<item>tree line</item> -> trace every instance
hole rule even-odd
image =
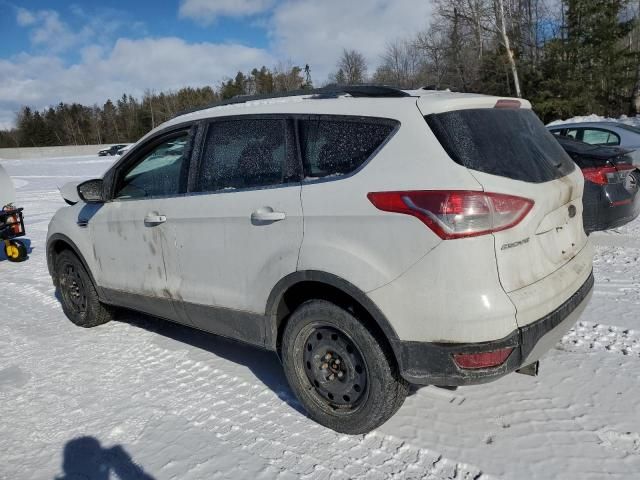
[[[336,69],[324,83],[349,84],[376,83],[408,88],[422,87],[528,98],[543,121],[591,113],[609,116],[640,113],[640,1],[621,0],[433,0],[434,8],[429,28],[388,43],[372,70],[367,59],[361,52],[346,46],[336,64]],[[101,106],[63,103],[40,111],[24,106],[17,115],[16,127],[9,131],[0,131],[0,147],[132,142],[154,127],[183,111],[241,95],[280,93],[313,87],[309,67],[281,64],[272,68],[260,67],[224,80],[216,87],[186,88],[168,92],[147,91],[140,99],[126,94],[116,101],[108,100]]]

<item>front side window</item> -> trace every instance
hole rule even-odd
[[[397,122],[369,119],[347,120],[323,118],[308,120],[300,120],[299,127],[302,156],[305,171],[306,180],[331,177],[338,177],[352,173],[365,163],[395,129]]]
[[[117,189],[115,197],[122,199],[132,199],[176,195],[184,190],[189,158],[187,146],[189,142],[189,133],[185,131],[170,138],[156,146],[125,173]]]
[[[286,183],[289,177],[286,166],[287,145],[284,119],[257,119],[224,120],[212,123],[209,127],[201,164],[198,190],[202,192],[230,191],[234,190],[269,186]]]
[[[620,141],[619,137],[614,133],[610,131],[601,129],[593,129],[585,128],[582,133],[582,141],[594,145],[619,145]]]

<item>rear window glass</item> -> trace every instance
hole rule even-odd
[[[458,163],[470,169],[490,174],[533,183],[541,183],[562,177],[574,170],[575,164],[552,135],[533,112],[527,109],[468,109],[429,115],[425,117],[429,126],[451,158]]]
[[[640,128],[639,128],[625,124],[621,124],[623,123],[620,124],[616,126],[618,127],[628,131],[638,134],[640,134]]]
[[[370,119],[356,120],[350,120],[319,118],[321,119],[301,120],[299,124],[300,140],[306,180],[330,177],[338,177],[352,173],[368,160],[371,156],[384,142],[393,131],[397,123],[395,121]]]

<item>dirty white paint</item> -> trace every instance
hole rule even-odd
[[[494,383],[448,391],[429,387],[418,390],[389,422],[370,435],[350,437],[320,427],[302,414],[274,355],[181,327],[130,313],[121,314],[121,320],[90,330],[74,327],[62,313],[47,272],[44,247],[47,224],[53,213],[64,204],[56,188],[69,180],[98,177],[114,159],[85,158],[68,161],[9,162],[5,166],[14,179],[29,182],[17,190],[19,206],[24,206],[32,257],[22,265],[0,260],[0,479],[20,480],[36,478],[219,479],[429,478],[434,479],[636,479],[640,468],[640,277],[640,220],[611,233],[591,235],[596,247],[594,296],[579,322],[543,360],[539,378],[512,374]]]

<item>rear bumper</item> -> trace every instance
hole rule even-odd
[[[556,343],[575,323],[589,301],[594,283],[594,278],[592,272],[581,287],[567,300],[553,311],[537,321],[517,329],[507,336],[499,340],[479,343],[436,343],[399,341],[396,346],[401,375],[411,383],[425,385],[458,386],[485,383],[499,378],[537,360]],[[478,353],[492,351],[512,346],[513,350],[506,362],[497,367],[485,369],[460,369],[453,360],[453,353]]]
[[[606,185],[602,186],[586,181],[583,199],[583,216],[585,232],[588,233],[619,227],[635,219],[640,212],[640,192],[630,192],[626,190],[622,184]]]

